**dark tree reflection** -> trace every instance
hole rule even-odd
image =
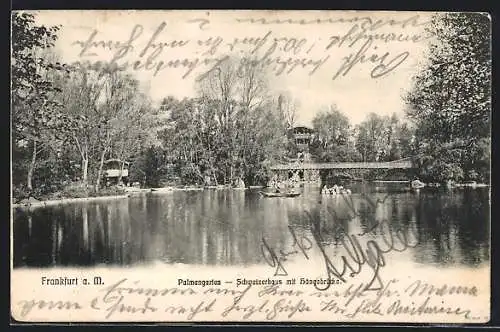
[[[103,264],[132,265],[153,262],[212,265],[235,265],[264,264],[259,250],[263,239],[277,251],[289,247],[293,241],[287,227],[291,226],[298,235],[311,236],[311,229],[327,244],[337,248],[346,234],[364,234],[375,239],[381,235],[373,227],[379,221],[386,221],[395,229],[415,228],[419,243],[417,247],[398,254],[396,259],[409,260],[424,264],[451,265],[461,264],[474,265],[489,260],[489,190],[427,190],[412,192],[389,186],[353,185],[351,197],[324,196],[318,204],[318,189],[305,187],[303,196],[293,199],[263,199],[255,191],[208,190],[200,192],[176,192],[168,194],[150,194],[122,200],[113,200],[56,206],[31,210],[16,210],[14,216],[14,266],[79,266]]]

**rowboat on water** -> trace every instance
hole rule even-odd
[[[425,183],[422,182],[418,180],[415,180],[411,182],[411,187],[414,189],[419,189],[425,187]]]
[[[277,197],[285,197],[290,198],[299,196],[302,193],[298,192],[290,192],[286,193],[276,192],[269,192],[259,191],[260,194],[264,197],[270,197],[268,198]]]
[[[174,191],[174,188],[170,187],[165,187],[161,188],[151,188],[150,191],[154,193],[167,193],[167,192],[169,193]]]

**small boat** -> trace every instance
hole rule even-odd
[[[298,192],[292,192],[284,193],[276,192],[278,193],[270,192],[259,191],[260,194],[265,197],[296,197],[300,195],[302,193]]]
[[[162,188],[151,188],[151,190],[149,191],[156,193],[164,193],[169,192],[169,193],[174,191],[174,188],[170,187],[164,187]]]
[[[425,187],[425,183],[422,182],[418,180],[415,180],[411,182],[411,187],[414,189],[419,189]]]
[[[187,191],[202,191],[205,189],[202,187],[185,187],[178,190]]]
[[[143,188],[131,187],[125,187],[124,190],[124,192],[129,194],[142,193],[147,192],[152,190],[150,189]]]

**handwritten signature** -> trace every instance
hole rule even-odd
[[[364,290],[379,290],[385,287],[379,273],[381,268],[386,266],[385,254],[392,252],[402,252],[410,248],[416,247],[418,243],[410,228],[406,230],[400,229],[394,229],[388,221],[375,221],[367,231],[356,235],[347,233],[343,226],[339,222],[335,211],[330,211],[337,230],[344,234],[340,240],[341,246],[347,254],[340,256],[340,267],[333,263],[332,258],[327,252],[327,246],[319,225],[318,217],[305,210],[311,228],[312,240],[303,234],[299,236],[291,226],[287,227],[293,239],[292,249],[276,252],[263,237],[261,245],[261,253],[268,265],[274,268],[274,276],[288,276],[284,263],[291,255],[301,254],[309,260],[308,252],[315,246],[319,249],[325,265],[325,271],[327,280],[336,277],[345,283],[347,273],[351,277],[360,274],[366,264],[373,270],[373,276],[366,285]],[[375,234],[378,230],[382,240],[371,239],[362,244],[360,238],[368,234]],[[352,198],[343,195],[345,201],[355,215],[357,215]],[[384,199],[373,201],[366,196],[362,196],[374,207],[387,199],[388,194]],[[331,286],[330,282],[325,284],[313,284],[317,290],[326,290]]]
[[[307,252],[313,248],[313,243],[310,239],[303,235],[299,236],[295,233],[294,229],[290,225],[288,229],[293,239],[292,249],[288,251],[282,250],[279,251],[279,257],[275,251],[267,242],[264,237],[262,238],[261,251],[262,255],[267,263],[272,267],[275,268],[274,276],[287,276],[288,274],[286,270],[283,265],[283,262],[287,260],[287,257],[295,254],[302,253],[306,259],[309,259]]]

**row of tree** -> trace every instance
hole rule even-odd
[[[57,27],[48,28],[36,25],[33,15],[26,13],[14,13],[12,19],[12,88],[11,93],[12,125],[13,182],[17,196],[43,194],[57,191],[69,184],[78,181],[86,194],[99,191],[102,186],[104,174],[103,168],[105,160],[112,156],[125,161],[153,143],[156,138],[152,130],[157,124],[155,110],[147,96],[139,88],[139,82],[124,72],[107,70],[84,70],[60,63],[52,48],[57,38]]]
[[[165,98],[160,105],[162,124],[157,136],[161,143],[161,147],[156,147],[145,151],[136,165],[144,170],[146,186],[158,186],[161,179],[188,184],[223,185],[254,184],[265,183],[269,175],[271,165],[285,160],[287,144],[287,132],[293,124],[296,104],[289,95],[283,93],[276,96],[270,94],[266,75],[249,61],[234,58],[226,61],[215,70],[210,72],[197,83],[198,97],[179,100],[172,97]]]
[[[405,111],[406,121],[401,121],[395,116],[385,118],[370,113],[365,121],[351,130],[348,119],[334,107],[316,117],[313,122],[313,126],[319,137],[314,143],[311,150],[315,158],[324,161],[388,161],[412,156],[418,165],[418,176],[427,182],[466,181],[476,181],[490,183],[491,142],[491,22],[488,15],[479,13],[447,13],[435,15],[427,29],[436,39],[430,46],[428,60],[414,78],[412,88],[403,96],[408,106]]]
[[[347,162],[351,161],[356,162],[391,161],[413,156],[416,150],[415,131],[408,122],[402,120],[395,113],[391,116],[382,116],[375,113],[369,113],[364,121],[355,126],[351,125],[347,116],[340,111],[336,106],[332,105],[329,110],[320,112],[312,121],[314,133],[310,148],[310,152],[314,160],[324,162]]]
[[[437,39],[431,46],[427,65],[415,76],[413,88],[406,94],[406,100],[409,106],[406,113],[415,125],[421,177],[425,179],[442,182],[448,180],[460,181],[465,180],[483,181],[489,183],[490,179],[491,123],[491,21],[487,14],[475,13],[448,13],[436,15],[428,28]]]
[[[157,186],[165,179],[184,184],[233,184],[237,182],[256,183],[266,178],[269,165],[280,161],[285,154],[287,129],[290,125],[294,103],[284,95],[277,97],[269,96],[266,75],[251,62],[230,58],[216,69],[208,73],[197,82],[198,97],[179,100],[171,97],[165,98],[158,107],[149,99],[138,81],[125,72],[112,68],[93,69],[61,64],[53,48],[59,28],[37,26],[33,15],[26,13],[14,13],[12,20],[13,39],[12,52],[12,121],[13,181],[16,196],[41,195],[59,191],[78,182],[77,190],[84,190],[83,195],[100,193],[103,186],[105,161],[110,158],[131,162],[131,181],[140,181],[143,185]]]
[[[289,133],[294,124],[297,103],[287,94],[270,95],[266,73],[254,66],[251,58],[239,59],[229,58],[197,81],[198,97],[181,100],[169,97],[154,105],[136,79],[125,72],[110,68],[93,69],[69,66],[61,63],[53,49],[59,28],[36,25],[33,15],[26,13],[14,13],[12,19],[12,176],[16,196],[43,194],[57,192],[75,182],[88,194],[102,192],[105,160],[112,158],[130,162],[131,181],[138,181],[147,186],[159,186],[163,179],[184,184],[263,184],[269,175],[269,166],[297,153]],[[466,180],[489,181],[491,66],[489,18],[480,14],[441,14],[436,16],[429,28],[438,40],[430,49],[429,62],[415,78],[413,87],[405,96],[408,106],[406,119],[369,114],[364,122],[352,127],[347,117],[335,106],[320,112],[313,120],[314,138],[310,147],[311,154],[317,161],[387,161],[416,156],[420,166],[420,176],[427,181]]]

